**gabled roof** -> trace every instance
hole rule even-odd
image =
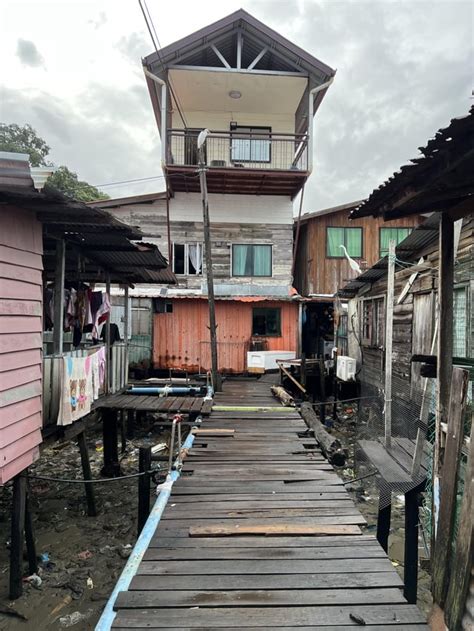
[[[137,204],[150,204],[159,200],[166,200],[168,195],[166,191],[162,191],[162,192],[146,194],[117,198],[103,200],[99,200],[91,202],[86,202],[87,205],[102,208],[112,208],[122,206]]]
[[[337,213],[343,211],[351,211],[361,205],[365,200],[360,200],[348,203],[312,212],[306,213],[301,216],[300,223],[304,223],[309,220],[328,215]],[[294,217],[294,222],[297,223],[298,221],[298,217]]]
[[[200,66],[213,66],[222,67],[222,63],[211,47],[212,43],[217,46],[224,57],[231,63],[235,39],[240,31],[243,40],[241,64],[243,69],[247,69],[264,47],[268,45],[268,50],[256,64],[255,69],[274,71],[301,72],[314,79],[316,86],[336,74],[334,70],[306,51],[291,42],[241,8],[233,13],[161,49],[158,53],[152,53],[144,59],[144,64],[156,73],[159,69],[173,65]]]
[[[426,146],[418,148],[423,156],[412,159],[410,164],[405,165],[384,183],[372,192],[368,199],[350,214],[351,218],[370,216],[383,216],[385,220],[427,212],[446,212],[466,201],[470,202],[472,213],[472,201],[474,197],[474,105],[467,116],[452,119],[448,127],[439,130],[432,139],[427,142]]]

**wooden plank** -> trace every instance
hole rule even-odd
[[[362,533],[360,529],[357,525],[337,524],[303,525],[292,523],[251,525],[243,522],[242,524],[224,524],[200,526],[193,526],[189,528],[189,537],[229,537],[237,535],[261,535],[265,536],[286,535],[324,536],[329,535],[357,535]]]
[[[187,561],[200,560],[205,561],[216,560],[220,561],[225,560],[313,560],[386,558],[386,554],[379,545],[366,546],[307,547],[249,548],[222,547],[218,548],[182,548],[177,550],[166,548],[149,548],[144,555],[144,561],[159,561],[174,560]],[[228,542],[231,546],[233,542]]]
[[[450,629],[456,629],[461,627],[461,623],[466,606],[466,601],[470,586],[472,567],[472,561],[474,554],[474,523],[472,518],[474,502],[474,422],[471,427],[469,455],[465,471],[465,483],[455,550],[452,560],[451,573],[445,608],[445,616]]]
[[[203,436],[207,437],[216,436],[228,436],[233,437],[235,433],[236,429],[220,429],[218,428],[214,429],[198,428],[193,430],[194,436]]]
[[[117,598],[116,609],[137,609],[183,607],[200,607],[261,606],[264,602],[266,606],[344,605],[351,604],[372,604],[403,603],[404,599],[399,588],[377,588],[366,590],[348,588],[343,590],[339,589],[303,590],[227,590],[206,591],[196,590],[192,591],[174,590],[159,591],[141,590],[120,593]]]
[[[330,507],[302,508],[248,508],[250,509],[230,507],[219,509],[203,509],[198,505],[187,505],[183,507],[168,507],[165,511],[162,517],[163,520],[194,519],[202,520],[213,519],[223,520],[232,519],[244,519],[248,518],[257,519],[286,518],[289,520],[294,517],[315,518],[334,516],[334,521],[341,516],[356,516],[363,519],[359,511],[355,508],[353,503],[349,502],[346,506],[341,506],[337,503]],[[365,521],[355,523],[365,523]]]
[[[375,624],[392,625],[402,623],[424,623],[423,617],[417,606],[403,605],[383,605],[377,606],[364,605],[340,606],[263,607],[219,608],[172,608],[148,609],[140,611],[119,611],[112,627],[128,626],[130,628],[159,628],[168,627],[213,628],[218,627],[229,628],[229,620],[233,627],[246,626],[278,628],[282,626],[304,626],[310,621],[318,621],[312,625],[313,630],[324,625],[343,625],[358,626],[350,615],[364,619],[366,625]]]
[[[166,537],[154,535],[151,541],[150,547],[170,549],[187,548],[227,548],[230,544],[234,550],[238,547],[247,548],[286,548],[290,547],[294,549],[303,547],[320,548],[346,546],[361,547],[380,547],[374,536],[370,535],[338,536],[312,537],[303,536],[299,537],[295,536],[275,536],[266,538],[259,536],[234,536],[230,542],[227,538],[211,537],[207,538],[175,537]]]
[[[439,513],[433,561],[433,596],[436,603],[443,607],[447,592],[450,577],[449,568],[449,560],[452,554],[452,539],[456,509],[458,469],[463,437],[463,420],[467,399],[469,379],[469,372],[458,368],[452,368],[451,391],[448,414],[448,426],[442,474]]]

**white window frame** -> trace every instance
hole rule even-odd
[[[204,256],[204,248],[202,242],[192,242],[186,243],[172,242],[172,268],[173,272],[180,276],[202,276],[203,272]],[[189,273],[189,245],[197,245],[199,249],[200,247],[202,260],[201,267],[201,271],[198,273]],[[175,245],[184,246],[184,273],[175,273]]]

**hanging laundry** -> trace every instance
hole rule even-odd
[[[92,373],[92,360],[90,356],[84,357],[75,357],[67,356],[62,358],[61,375],[61,391],[60,402],[57,425],[68,425],[90,413],[93,396]]]

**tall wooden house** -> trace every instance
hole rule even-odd
[[[404,240],[423,219],[421,215],[400,218],[386,223],[382,218],[364,217],[352,220],[349,216],[363,201],[354,202],[302,215],[300,219],[295,219],[296,258],[295,265],[295,287],[300,295],[304,298],[302,334],[302,351],[308,356],[326,354],[335,344],[335,329],[337,325],[334,309],[334,296],[351,280],[358,276],[358,271],[352,268],[342,246],[346,249],[348,255],[363,270],[369,268],[387,254],[389,241],[393,239],[398,243]],[[340,346],[346,355],[348,351],[347,344],[346,317],[342,321]]]
[[[155,368],[183,368],[191,371],[206,370],[210,368],[207,291],[203,245],[202,210],[198,172],[197,135],[205,128],[210,130],[205,153],[211,224],[212,254],[215,286],[219,367],[223,372],[243,372],[246,368],[246,352],[253,347],[297,353],[298,342],[298,307],[292,287],[293,201],[312,171],[313,141],[313,118],[335,74],[333,70],[244,11],[240,10],[144,58],[144,69],[161,139],[162,165],[166,180],[166,194],[102,203],[118,217],[142,228],[170,258],[180,286],[154,301],[154,337],[153,360]]]

